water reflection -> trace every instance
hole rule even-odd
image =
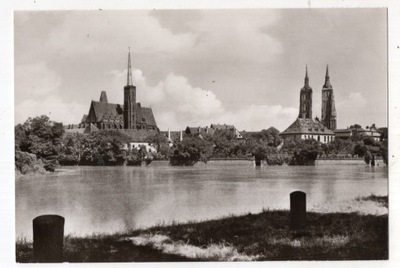
[[[43,176],[16,179],[16,237],[32,238],[32,219],[38,215],[51,213],[63,215],[66,219],[65,232],[80,235],[103,232],[108,233],[133,228],[146,227],[160,223],[168,223],[172,221],[200,220],[248,212],[259,212],[262,208],[289,209],[289,193],[296,190],[307,192],[307,207],[330,205],[369,194],[387,195],[387,167],[382,165],[373,167],[366,167],[362,161],[320,161],[317,166],[307,167],[274,167],[264,166],[255,168],[250,162],[231,161],[233,162],[212,162],[191,167],[173,167],[157,162],[148,167],[74,167],[60,173]]]

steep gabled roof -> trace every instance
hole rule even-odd
[[[104,117],[111,117],[118,118],[122,119],[123,115],[123,106],[116,104],[101,102],[92,101],[88,117],[86,118],[91,122],[97,122],[101,121]]]
[[[138,110],[138,122],[143,123],[145,123],[150,126],[157,126],[153,113],[151,108],[144,107],[140,107]]]
[[[325,127],[322,123],[312,120],[314,119],[302,118],[297,118],[286,130],[279,134],[281,135],[296,134],[317,134],[334,135],[334,132]]]

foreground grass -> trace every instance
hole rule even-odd
[[[157,226],[152,228],[111,235],[95,235],[82,238],[66,236],[64,244],[64,262],[102,262],[191,261],[270,260],[381,260],[388,259],[388,216],[361,215],[354,213],[308,213],[307,218],[309,235],[298,238],[294,237],[288,228],[289,220],[289,211],[264,211],[258,214],[250,214],[196,223],[178,224],[167,226]],[[19,239],[16,244],[17,262],[33,262],[32,244]]]

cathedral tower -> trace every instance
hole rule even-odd
[[[336,125],[336,113],[334,95],[332,86],[330,83],[329,73],[328,69],[328,65],[327,64],[326,71],[325,82],[322,89],[322,96],[321,117],[321,121],[324,126],[331,130],[335,130],[337,126]]]
[[[123,112],[124,124],[124,129],[135,129],[137,124],[136,112],[137,108],[136,101],[136,87],[133,85],[132,80],[131,60],[130,55],[130,51],[128,54],[128,61],[127,80],[127,84],[124,88],[124,108]]]
[[[304,87],[301,89],[300,96],[300,105],[299,114],[298,118],[303,118],[312,119],[312,89],[309,85],[308,71],[306,65],[306,70]]]

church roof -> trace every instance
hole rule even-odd
[[[153,113],[151,108],[143,107],[138,106],[138,121],[142,123],[146,123],[148,125],[153,126],[157,126],[156,123]]]
[[[334,135],[334,132],[325,127],[323,124],[318,121],[312,119],[304,118],[297,118],[286,130],[281,133],[280,134],[280,135],[301,134],[315,134]]]
[[[99,122],[107,118],[117,118],[123,121],[123,105],[102,102],[92,101],[90,110],[87,119],[91,122]],[[151,108],[142,107],[138,103],[137,109],[137,113],[138,123],[144,123],[150,126],[157,126],[154,115]]]
[[[93,112],[97,122],[102,120],[105,117],[122,117],[123,115],[123,107],[122,105],[109,103],[92,101],[91,105],[91,109]],[[90,113],[89,111],[89,115],[90,117]]]

